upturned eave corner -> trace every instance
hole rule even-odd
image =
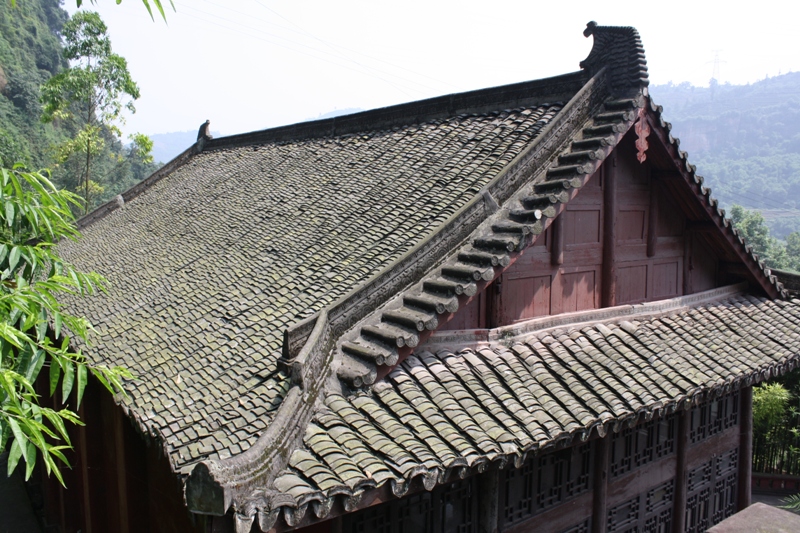
[[[214,477],[214,465],[210,465],[205,462],[201,462],[194,467],[186,481],[184,493],[185,502],[190,512],[197,514],[217,516],[224,516],[232,503],[232,496],[223,484]]]

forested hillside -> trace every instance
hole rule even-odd
[[[63,54],[62,31],[70,16],[61,8],[59,0],[26,0],[17,2],[15,8],[5,1],[0,2],[0,163],[7,167],[20,162],[32,169],[49,168],[57,185],[77,191],[81,172],[78,157],[64,157],[63,142],[77,137],[81,126],[74,118],[60,117],[48,124],[42,122],[41,86],[69,66]],[[100,132],[102,142],[98,143],[91,172],[91,181],[96,184],[89,208],[94,207],[108,200],[152,173],[158,166],[148,161],[147,155],[125,146],[108,127],[103,127]]]
[[[41,122],[40,85],[68,64],[62,56],[62,49],[58,34],[68,18],[67,12],[60,8],[57,0],[21,1],[13,11],[7,1],[0,4],[0,161],[7,167],[18,161],[33,165],[47,164],[49,147],[62,139],[61,132],[51,126],[46,126]]]
[[[800,73],[790,73],[746,85],[715,85],[707,88],[693,87],[686,84],[652,86],[651,93],[655,102],[665,107],[664,115],[673,125],[673,135],[681,139],[681,148],[689,153],[690,159],[726,208],[734,204],[761,211],[774,237],[785,239],[790,232],[800,230]]]

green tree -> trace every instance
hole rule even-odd
[[[800,273],[800,232],[795,231],[789,234],[786,241],[786,251],[788,264],[788,268]]]
[[[788,268],[787,248],[774,238],[770,237],[769,230],[761,213],[757,211],[750,211],[738,205],[733,205],[730,212],[732,222],[742,235],[746,243],[752,247],[754,252],[771,268]]]
[[[117,139],[121,133],[116,124],[121,121],[123,108],[135,113],[133,101],[139,97],[139,90],[129,73],[126,60],[111,51],[111,45],[106,26],[96,12],[77,12],[64,26],[63,34],[66,42],[63,56],[71,62],[71,66],[48,80],[42,87],[42,100],[44,104],[43,120],[48,122],[75,118],[80,122],[80,128],[75,137],[58,146],[58,161],[65,162],[74,156],[81,159],[81,178],[79,184],[84,200],[83,207],[86,214],[92,204],[92,198],[102,186],[100,179],[93,179],[92,162],[105,145],[104,131],[110,131]]]
[[[80,423],[76,413],[66,407],[58,410],[41,406],[33,385],[43,367],[49,366],[49,389],[52,396],[58,388],[65,404],[75,392],[75,406],[80,404],[89,371],[112,392],[123,392],[121,379],[131,377],[125,369],[89,366],[81,352],[73,347],[72,338],[87,342],[91,327],[87,320],[65,312],[57,299],[59,295],[85,296],[102,288],[104,280],[98,275],[82,273],[61,259],[54,250],[54,244],[62,239],[74,239],[78,237],[71,208],[79,199],[68,191],[59,190],[41,173],[26,172],[19,167],[13,170],[0,169],[0,328],[0,453],[9,447],[8,474],[14,471],[21,458],[27,464],[26,477],[32,473],[38,449],[48,473],[52,471],[63,484],[56,460],[67,463],[62,451],[71,446],[65,422]]]
[[[89,371],[111,392],[124,394],[121,380],[133,377],[125,369],[90,365],[71,341],[77,337],[87,346],[91,325],[85,318],[74,316],[64,311],[58,299],[59,295],[85,296],[103,288],[104,279],[95,273],[84,274],[60,258],[53,246],[62,239],[75,239],[79,236],[71,207],[79,205],[79,198],[70,192],[57,189],[43,173],[25,171],[19,164],[9,170],[8,158],[17,157],[22,150],[17,139],[0,130],[0,137],[3,159],[0,163],[0,454],[9,449],[8,470],[9,476],[22,459],[26,464],[26,478],[30,477],[39,452],[48,473],[52,471],[63,485],[58,462],[68,464],[63,450],[71,447],[66,422],[81,424],[77,414],[66,407],[59,410],[41,406],[33,384],[44,367],[49,367],[49,392],[52,397],[59,388],[64,404],[74,394],[76,408],[80,404]],[[133,137],[129,155],[146,163],[152,144],[145,136]],[[160,0],[153,0],[163,18],[164,13]],[[143,0],[144,4],[153,17],[148,0]],[[0,69],[0,83],[4,80],[4,73]],[[10,0],[11,7],[16,7],[15,0]]]

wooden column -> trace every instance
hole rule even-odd
[[[478,513],[478,533],[496,533],[499,529],[499,510],[500,474],[499,469],[494,468],[477,477],[477,481]]]
[[[673,533],[683,533],[686,519],[687,483],[687,453],[689,445],[689,430],[691,411],[683,408],[678,415],[676,441],[676,456],[675,488],[673,504],[673,512],[672,529]]]
[[[657,246],[658,208],[659,185],[655,178],[650,178],[650,191],[649,212],[648,223],[647,246],[647,250],[646,251],[647,257],[652,257],[655,255]]]
[[[746,387],[741,389],[739,396],[739,413],[740,417],[739,424],[740,431],[739,454],[738,487],[737,495],[738,503],[738,510],[742,510],[750,505],[751,501],[752,479],[752,456],[753,426],[752,409],[753,391],[752,387]]]
[[[605,437],[597,440],[595,446],[593,476],[593,485],[592,520],[591,529],[592,533],[606,533],[607,527],[607,513],[608,475],[609,470],[611,443],[611,433],[609,432]]]
[[[554,219],[551,225],[552,234],[551,253],[551,264],[555,266],[563,265],[564,260],[564,212],[563,212]]]
[[[117,487],[119,526],[118,532],[123,533],[129,533],[129,528],[128,501],[127,490],[127,473],[126,469],[127,465],[125,450],[125,442],[123,432],[123,414],[120,407],[114,404],[109,395],[103,395],[103,400],[110,405],[113,423],[114,435],[116,481]]]
[[[88,462],[88,443],[85,425],[80,425],[78,431],[77,448],[79,452],[80,476],[80,482],[83,505],[83,514],[82,512],[83,528],[87,533],[92,533],[92,511],[90,491],[90,482]],[[81,420],[85,422],[87,421],[85,408],[86,402],[85,400],[78,410],[78,414]]]
[[[683,280],[683,295],[688,295],[693,293],[692,286],[693,256],[693,250],[694,232],[687,228],[684,232],[683,236],[684,240]]]
[[[616,256],[615,252],[617,237],[616,219],[617,209],[617,166],[616,151],[613,151],[607,159],[603,167],[603,191],[604,197],[603,208],[604,212],[603,237],[603,254],[602,307],[611,307],[616,305]]]
[[[492,329],[505,325],[503,322],[502,311],[502,292],[503,276],[501,273],[485,291],[486,299],[485,315],[486,321],[485,327]]]

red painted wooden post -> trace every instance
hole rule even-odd
[[[551,225],[553,241],[551,248],[551,264],[555,266],[563,265],[564,261],[564,225],[565,213],[562,213],[554,219]]]
[[[740,431],[738,485],[738,510],[742,510],[751,504],[752,477],[752,448],[753,430],[752,407],[753,391],[752,387],[741,388],[739,399],[740,404],[739,409],[740,418],[739,423]]]
[[[616,216],[617,212],[617,153],[615,149],[608,157],[603,167],[604,204],[603,239],[603,256],[602,307],[611,307],[616,305],[616,271],[615,267],[616,257],[615,253],[617,236]]]
[[[650,193],[649,212],[647,240],[647,257],[651,257],[655,256],[658,237],[657,234],[658,224],[659,186],[657,181],[651,177],[650,182]]]

